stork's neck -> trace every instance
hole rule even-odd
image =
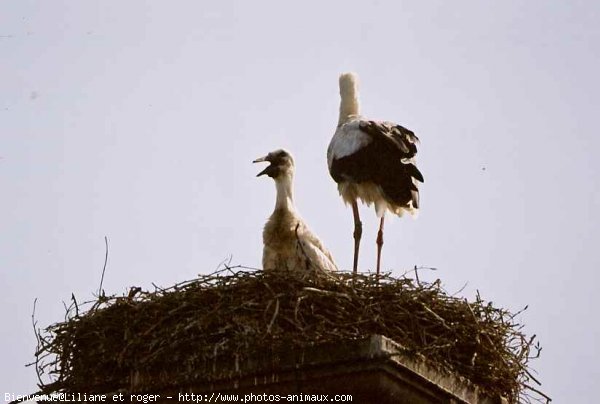
[[[276,199],[275,210],[282,209],[293,211],[295,210],[293,198],[293,173],[286,173],[275,180],[277,194]]]
[[[347,88],[340,88],[340,95],[341,97],[338,126],[340,126],[348,121],[352,116],[359,115],[359,108],[358,91],[355,85],[353,85]]]

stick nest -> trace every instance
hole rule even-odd
[[[372,275],[342,273],[308,277],[280,271],[266,272],[240,267],[227,269],[170,287],[147,292],[133,287],[127,296],[102,296],[89,303],[85,312],[73,298],[64,321],[37,332],[38,344],[36,364],[41,392],[75,392],[108,393],[116,391],[154,391],[191,385],[221,377],[215,364],[226,362],[240,363],[248,358],[278,349],[306,348],[318,344],[363,338],[379,333],[406,347],[406,353],[416,355],[442,371],[466,378],[487,394],[504,396],[512,403],[547,397],[530,385],[537,381],[528,370],[528,360],[539,355],[540,348],[533,337],[527,338],[511,313],[483,301],[479,296],[472,302],[446,294],[439,281],[426,283],[403,276],[396,278],[386,274],[377,279]]]

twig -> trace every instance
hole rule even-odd
[[[269,334],[271,333],[271,329],[279,312],[279,306],[280,302],[278,297],[276,300],[274,312],[270,322],[267,328],[267,333]]]
[[[463,286],[461,288],[451,295],[453,297],[460,293],[465,289],[468,284],[468,282],[465,282]]]
[[[74,294],[72,292],[71,300],[72,298],[72,304],[75,308],[76,313],[76,317],[79,317],[79,309],[77,301]]]
[[[342,297],[348,300],[352,300],[350,296],[344,293],[332,291],[324,290],[319,289],[311,287],[303,287],[303,290],[317,293],[328,296],[337,296]]]
[[[524,387],[538,394],[543,397],[547,400],[547,403],[549,403],[553,400],[550,397],[534,387],[527,384],[524,384]]]
[[[102,272],[101,279],[98,291],[98,296],[102,296],[103,294],[102,288],[103,284],[104,277],[107,264],[108,254],[109,251],[108,246],[108,241],[107,236],[104,236],[105,244],[105,258],[103,267]]]
[[[35,314],[36,310],[37,298],[35,298],[34,301],[33,308],[31,316],[32,326],[37,341],[36,346],[35,364],[36,374],[38,379],[39,385],[43,384],[41,377],[40,369],[39,364],[39,357],[38,353],[39,353],[42,346],[41,339],[39,334],[39,330],[37,328],[37,323],[35,320]]]
[[[423,303],[421,304],[424,309],[435,317],[446,329],[450,330],[450,328],[447,324],[445,320],[439,315],[432,310]]]

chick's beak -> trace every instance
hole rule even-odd
[[[254,160],[251,162],[254,163],[262,162],[269,161],[267,160],[268,156],[263,156],[265,157],[261,157]]]
[[[271,170],[273,166],[271,163],[269,166],[268,166],[263,170],[259,173],[258,172],[257,177],[268,174]],[[254,160],[253,163],[264,162],[269,162],[268,155],[267,156],[261,157]]]

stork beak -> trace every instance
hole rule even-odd
[[[271,164],[268,166],[263,170],[259,173],[258,172],[257,177],[264,175],[266,175],[270,173],[273,167],[273,165]],[[253,163],[264,162],[269,162],[268,155],[267,156],[261,157],[254,160]]]
[[[267,159],[268,156],[263,156],[265,157],[261,157],[254,160],[251,162],[254,163],[269,161]]]

